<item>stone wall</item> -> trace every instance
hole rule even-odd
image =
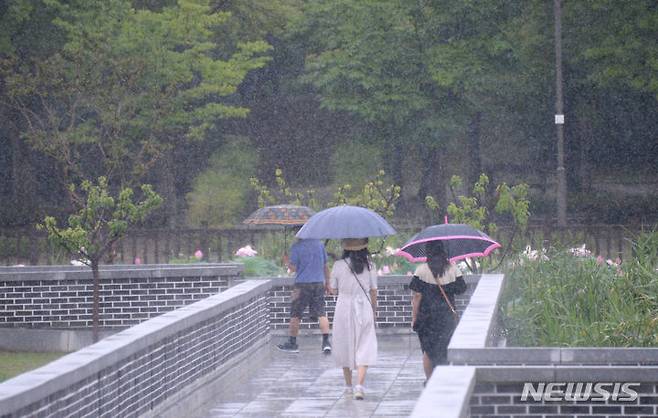
[[[243,266],[235,264],[200,264],[186,265],[102,266],[100,294],[100,328],[126,328],[151,318],[216,294],[230,287],[240,276]],[[0,268],[0,328],[86,328],[91,326],[92,316],[92,278],[89,268],[83,267],[51,267]]]
[[[177,411],[185,410],[186,401],[193,407],[200,401],[195,391],[219,376],[230,367],[267,343],[273,329],[272,322],[278,320],[279,330],[284,332],[287,325],[288,292],[293,283],[292,278],[276,278],[264,280],[244,280],[220,293],[150,319],[106,338],[95,344],[63,357],[43,367],[16,377],[0,384],[0,418],[78,416],[164,416],[173,405]],[[381,277],[380,282],[380,325],[387,324],[381,328],[409,331],[410,311],[408,277]],[[479,278],[468,276],[469,291],[458,300],[458,307],[464,308]],[[275,317],[282,312],[272,312],[272,308],[283,308],[285,316]],[[330,300],[330,312],[334,311]],[[313,332],[308,324],[307,331]]]
[[[247,281],[216,295],[149,320],[104,339],[93,345],[59,359],[34,371],[23,374],[0,384],[0,418],[77,416],[84,417],[112,417],[157,416],[184,397],[269,341],[267,293],[270,281]]]
[[[631,387],[637,394],[637,398],[633,401],[595,400],[598,396],[577,402],[548,400],[536,401],[529,395],[524,401],[522,396],[523,392],[524,382],[537,378],[538,370],[529,371],[524,381],[510,382],[478,382],[475,386],[469,402],[469,409],[468,413],[471,418],[485,418],[495,416],[501,418],[523,416],[529,418],[538,418],[558,416],[577,417],[603,416],[637,418],[658,417],[658,396],[656,378],[649,378],[650,382],[636,382],[640,385]],[[569,371],[569,379],[578,379],[580,383],[591,381],[591,376],[583,369],[562,369],[562,373]],[[610,371],[606,377],[599,374],[599,379],[605,379],[609,382],[618,381],[620,370],[614,372]],[[614,391],[614,386],[604,386],[606,390]],[[585,397],[584,388],[578,396]],[[576,372],[580,374],[579,378],[574,377]],[[560,385],[559,388],[566,388],[566,385]],[[635,380],[639,380],[639,376],[635,376]],[[642,380],[647,380],[647,376]]]
[[[378,280],[378,294],[377,327],[379,331],[401,331],[408,332],[411,321],[411,292],[408,287],[410,276],[380,276]],[[283,334],[287,332],[290,315],[290,295],[294,282],[293,278],[275,278],[273,284],[270,295],[270,321],[273,333]],[[463,313],[476,286],[480,276],[466,276],[467,288],[465,293],[456,297],[456,308],[459,312]],[[326,307],[328,317],[332,322],[337,296],[326,296]],[[299,325],[301,330],[318,330],[318,321],[312,321],[306,316]]]
[[[431,379],[416,405],[412,417],[423,417],[515,418],[574,417],[608,417],[645,418],[658,416],[658,366],[636,367],[632,366],[600,367],[566,366],[558,368],[551,366],[441,366],[436,368]],[[534,399],[531,391],[523,397],[526,382],[538,390],[540,384],[544,384],[545,391],[533,394],[540,399]],[[592,387],[589,392],[586,385],[598,383],[609,383],[602,388],[608,395],[606,400]],[[570,394],[578,396],[578,401],[563,397],[569,383],[575,387],[580,384],[580,388]],[[622,389],[615,391],[615,383],[631,383],[632,397]],[[550,382],[556,385],[549,389]]]

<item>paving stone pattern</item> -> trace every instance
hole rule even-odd
[[[274,347],[284,339],[280,337],[273,338],[272,343],[250,359],[218,379],[213,402],[204,406],[195,414],[196,418],[252,417],[398,417],[409,416],[423,388],[424,376],[419,345],[416,335],[380,335],[378,339],[379,349],[377,365],[369,368],[366,379],[366,395],[364,400],[358,401],[344,395],[344,381],[341,369],[336,366],[332,357],[321,352],[319,335],[299,337],[300,353],[283,353]],[[356,382],[356,371],[353,378]]]

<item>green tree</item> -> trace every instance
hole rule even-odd
[[[508,254],[515,250],[513,243],[518,234],[525,231],[528,223],[530,213],[529,211],[528,188],[527,184],[522,183],[511,187],[505,183],[498,184],[495,189],[495,193],[491,193],[489,186],[490,181],[487,175],[481,174],[478,180],[473,186],[471,195],[462,195],[457,193],[463,186],[463,180],[458,176],[452,176],[450,183],[452,200],[445,209],[451,223],[462,223],[467,224],[494,237],[498,229],[496,221],[505,221],[512,225],[512,229],[504,245],[504,252],[500,259],[499,266]],[[434,214],[439,213],[441,208],[433,196],[429,195],[425,198],[426,207]],[[475,271],[475,267],[471,266],[471,270]]]
[[[226,226],[234,224],[245,208],[250,190],[250,178],[255,174],[258,157],[255,151],[249,142],[243,139],[229,137],[229,142],[211,157],[209,167],[194,179],[192,191],[187,195],[188,205],[188,220],[192,225],[221,226]]]
[[[318,209],[318,203],[315,196],[315,190],[309,189],[302,191],[294,191],[287,181],[281,168],[276,168],[274,173],[276,187],[272,188],[268,186],[258,178],[254,176],[250,178],[250,183],[252,188],[257,194],[258,206],[261,208],[270,205],[290,204],[295,205],[303,205],[308,206],[314,209]]]
[[[328,206],[335,206],[344,204],[365,207],[379,213],[381,216],[390,220],[393,216],[399,199],[401,190],[400,186],[393,184],[389,184],[386,180],[386,174],[384,170],[379,170],[374,178],[367,180],[361,189],[355,188],[350,184],[345,184],[338,186],[334,195],[334,199]]]
[[[577,2],[563,2],[565,56],[567,63],[567,85],[566,98],[570,103],[570,121],[567,125],[567,146],[574,169],[568,172],[570,181],[576,190],[583,192],[572,199],[575,206],[586,200],[593,181],[598,176],[597,167],[605,167],[605,172],[622,170],[633,167],[631,171],[640,177],[650,172],[656,157],[655,136],[658,126],[656,122],[658,114],[658,49],[655,40],[658,35],[658,12],[653,1],[615,2],[606,0],[598,1],[585,0]],[[620,213],[615,215],[615,223],[625,214]],[[630,206],[638,206],[626,199]]]
[[[162,200],[158,194],[153,191],[150,185],[142,185],[143,201],[133,202],[134,193],[131,188],[123,188],[116,196],[112,196],[106,177],[100,177],[96,185],[86,180],[82,182],[80,193],[75,191],[75,186],[71,185],[71,194],[80,198],[75,201],[78,211],[69,216],[67,225],[60,227],[54,217],[48,216],[36,227],[46,230],[52,242],[73,255],[79,256],[81,260],[91,268],[93,277],[93,302],[92,317],[94,342],[98,341],[100,276],[99,267],[101,261],[108,253],[116,242],[123,237],[129,228],[145,219],[151,211],[161,204]]]
[[[589,69],[587,77],[599,85],[612,85],[620,83],[630,89],[653,94],[658,99],[658,46],[655,41],[658,36],[658,10],[653,0],[639,0],[627,3],[610,0],[585,0],[577,2],[565,2],[564,16],[571,30],[566,34],[573,37],[564,39],[572,45],[571,52],[574,64],[586,65]]]
[[[322,105],[330,109],[350,112],[375,125],[379,143],[386,149],[393,181],[402,185],[401,169],[406,151],[416,147],[421,170],[419,195],[434,194],[443,202],[447,176],[449,144],[459,143],[469,149],[465,139],[469,130],[475,132],[469,151],[476,163],[473,171],[480,169],[479,132],[483,111],[494,112],[501,101],[499,93],[510,80],[509,70],[514,63],[511,47],[505,33],[500,30],[518,10],[501,1],[435,2],[364,1],[343,0],[308,3],[305,12],[305,19],[299,30],[308,38],[311,45],[306,61],[306,71],[303,80],[313,85],[320,93]]]
[[[235,52],[225,59],[217,59],[217,45],[211,41],[214,29],[231,19],[227,13],[212,12],[206,2],[198,0],[180,0],[175,5],[158,10],[134,9],[128,0],[61,2],[57,0],[45,0],[38,6],[49,8],[56,16],[53,23],[65,41],[60,49],[45,57],[30,57],[26,62],[15,56],[2,61],[7,92],[5,104],[19,111],[27,125],[23,136],[37,150],[51,157],[60,164],[63,183],[77,182],[102,174],[126,184],[137,183],[176,142],[203,139],[209,129],[223,119],[246,116],[248,109],[231,104],[226,98],[234,94],[248,71],[263,66],[268,60],[263,54],[270,47],[262,41],[246,42],[236,45]]]
[[[374,144],[367,144],[355,142],[347,146],[337,146],[333,154],[331,161],[331,166],[333,173],[333,184],[338,185],[349,184],[358,189],[362,188],[372,175],[383,168],[383,161],[381,148]]]

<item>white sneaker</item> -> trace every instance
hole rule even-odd
[[[361,385],[356,385],[354,389],[354,399],[359,400],[363,400],[364,398],[364,387]]]
[[[350,396],[350,398],[353,394],[353,390],[352,386],[348,386],[346,385],[344,389],[344,395],[346,396]]]

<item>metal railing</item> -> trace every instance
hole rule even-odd
[[[243,227],[217,229],[213,228],[150,229],[134,230],[115,245],[112,255],[105,261],[106,263],[131,264],[136,261],[146,264],[166,263],[192,257],[197,250],[203,250],[203,260],[217,262],[230,260],[238,248],[248,244],[258,248],[266,242],[271,243],[276,240],[283,240],[283,229],[258,229]],[[651,227],[634,225],[606,225],[596,224],[588,225],[580,224],[561,228],[554,226],[530,225],[524,233],[515,237],[516,246],[530,245],[535,249],[557,244],[568,246],[585,245],[594,254],[609,258],[626,258],[632,255],[632,239],[643,229],[651,229]],[[0,265],[39,265],[68,264],[69,257],[49,243],[45,234],[30,227],[0,228]],[[511,227],[501,226],[493,238],[504,244],[508,242],[511,234]],[[397,228],[399,232],[409,235],[420,230],[422,226],[415,227],[406,226]]]

